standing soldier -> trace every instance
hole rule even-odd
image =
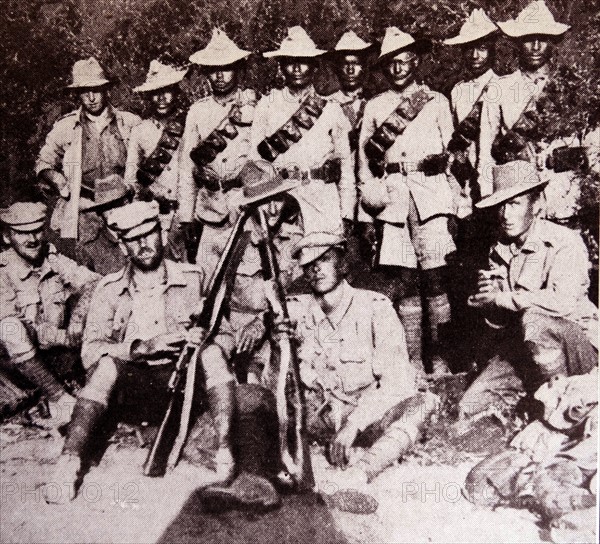
[[[295,179],[302,182],[291,194],[300,202],[303,223],[306,231],[325,230],[342,232],[342,218],[350,228],[354,219],[356,202],[356,189],[349,140],[348,136],[352,128],[340,105],[318,95],[312,85],[317,66],[316,58],[326,52],[317,48],[314,42],[300,26],[288,29],[288,34],[278,50],[264,53],[265,58],[278,58],[285,81],[284,89],[274,89],[260,100],[256,108],[251,137],[252,151],[256,157],[270,161],[285,179]]]
[[[478,152],[479,133],[483,101],[490,83],[495,80],[496,75],[493,70],[497,25],[493,23],[481,8],[473,10],[461,28],[457,36],[444,40],[444,44],[461,47],[464,67],[466,72],[466,78],[455,85],[451,92],[451,108],[454,121],[455,131],[448,145],[449,151],[453,153],[451,171],[460,186],[457,215],[460,219],[471,214],[473,201],[479,200],[481,192],[477,184]]]
[[[55,247],[46,242],[44,231],[48,211],[44,204],[29,202],[16,202],[1,213],[0,218],[6,230],[3,235],[4,241],[10,248],[0,254],[0,345],[7,352],[11,371],[15,371],[40,389],[50,403],[50,414],[60,416],[58,422],[69,412],[68,405],[75,401],[65,390],[54,374],[59,369],[53,368],[53,358],[57,363],[64,362],[66,351],[74,354],[81,344],[81,337],[92,290],[100,276],[57,252]],[[78,299],[70,315],[67,309],[73,299]]]
[[[211,39],[205,48],[190,56],[190,62],[200,65],[212,88],[212,94],[199,100],[191,106],[186,120],[184,136],[181,174],[181,185],[193,188],[193,196],[186,205],[193,214],[195,207],[201,207],[207,204],[206,191],[223,193],[223,203],[228,203],[232,195],[231,190],[239,186],[238,175],[248,158],[250,151],[250,130],[257,98],[255,90],[242,88],[242,78],[246,60],[252,53],[239,48],[222,30],[214,29]],[[197,249],[199,240],[196,236],[191,244]],[[196,216],[201,217],[204,211],[196,209]]]
[[[186,203],[194,198],[192,180],[188,179],[188,187],[179,186],[179,178],[182,146],[180,142],[183,134],[186,112],[181,106],[179,84],[188,72],[187,68],[178,68],[153,60],[150,65],[146,81],[132,91],[141,93],[149,100],[152,110],[151,116],[132,129],[127,152],[127,163],[125,173],[125,182],[134,189],[139,198],[156,200],[160,206],[162,231],[167,240],[168,255],[175,260],[183,260],[183,236],[178,236],[180,224],[191,222],[191,211]]]
[[[81,214],[95,213],[101,221],[103,226],[94,235],[81,240],[77,247],[76,255],[78,262],[103,276],[121,269],[125,264],[125,254],[118,239],[117,234],[107,225],[107,216],[110,211],[131,202],[133,198],[133,189],[127,186],[120,175],[114,174],[106,178],[95,181],[96,191],[94,204],[81,209]]]
[[[440,356],[440,328],[450,320],[450,308],[447,295],[446,276],[446,256],[455,249],[448,227],[448,217],[454,212],[452,192],[446,174],[446,146],[452,134],[452,119],[448,99],[415,80],[424,43],[394,27],[386,29],[379,60],[392,88],[369,101],[365,108],[359,143],[359,171],[363,204],[375,218],[378,232],[378,249],[377,272],[383,279],[386,293],[393,300],[406,331],[411,362],[422,369],[422,297],[426,300],[429,344],[431,349],[431,361],[434,372],[445,370],[445,364]]]
[[[366,101],[364,94],[365,73],[367,66],[367,54],[372,45],[363,40],[353,31],[348,31],[342,36],[329,56],[337,76],[340,87],[338,91],[331,95],[326,99],[339,103],[351,126],[349,137],[350,146],[352,153],[354,173],[358,176],[357,159],[358,140]],[[356,212],[356,229],[349,241],[350,247],[355,239],[359,245],[358,250],[363,261],[371,264],[374,235],[373,219],[359,206]],[[350,234],[346,228],[346,237]]]
[[[533,2],[521,11],[516,19],[497,23],[503,33],[513,40],[518,49],[519,68],[513,73],[498,79],[497,89],[492,89],[483,109],[480,142],[482,169],[482,181],[491,191],[491,169],[493,164],[503,164],[516,159],[529,160],[535,163],[542,179],[548,181],[545,193],[547,204],[547,217],[560,223],[567,223],[576,212],[579,193],[576,172],[587,167],[589,161],[584,144],[585,135],[577,134],[556,137],[548,134],[548,130],[553,130],[553,119],[547,120],[548,112],[561,107],[555,102],[560,91],[552,65],[554,47],[571,26],[556,21],[543,0]]]
[[[103,69],[94,57],[76,62],[73,67],[72,82],[67,88],[77,94],[81,107],[58,120],[47,137],[37,159],[35,171],[41,181],[57,188],[60,194],[51,219],[51,229],[59,232],[61,250],[74,255],[76,243],[95,234],[103,225],[95,214],[80,215],[81,208],[94,204],[96,190],[95,181],[113,174],[123,175],[125,170],[127,146],[131,131],[141,120],[137,115],[115,109],[109,102],[109,90],[113,82],[107,78]]]

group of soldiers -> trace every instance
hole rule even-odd
[[[438,401],[424,386],[423,374],[448,372],[441,335],[451,320],[449,262],[470,233],[491,234],[475,287],[466,304],[486,319],[493,356],[464,395],[459,407],[459,423],[466,425],[491,409],[505,414],[549,380],[591,373],[597,364],[597,307],[588,299],[590,261],[579,232],[566,226],[575,212],[578,172],[598,166],[599,131],[547,143],[535,130],[552,76],[552,52],[570,26],[557,22],[542,0],[536,0],[513,20],[494,24],[480,8],[473,11],[456,36],[444,41],[461,52],[466,76],[453,88],[450,100],[417,80],[419,65],[430,44],[391,26],[385,32],[376,64],[389,82],[389,89],[367,101],[362,91],[373,46],[349,30],[330,53],[320,49],[300,26],[290,28],[279,49],[262,54],[278,61],[285,84],[261,97],[243,85],[244,66],[252,52],[241,49],[221,30],[215,29],[207,46],[189,57],[209,82],[212,93],[185,110],[180,84],[191,69],[152,60],[145,82],[132,90],[147,98],[152,114],[144,120],[109,104],[111,81],[95,58],[75,62],[70,90],[79,98],[80,108],[56,121],[39,154],[35,169],[39,185],[59,192],[50,218],[45,203],[17,201],[0,214],[8,249],[0,255],[1,339],[7,365],[42,391],[58,424],[69,422],[54,481],[68,484],[69,493],[46,498],[50,503],[74,499],[85,472],[85,460],[103,422],[116,405],[143,405],[162,415],[173,365],[185,344],[201,345],[205,332],[193,322],[241,210],[254,205],[265,215],[277,256],[281,284],[289,292],[305,292],[288,298],[289,318],[278,313],[260,255],[261,229],[250,219],[219,330],[201,352],[203,390],[217,436],[215,496],[247,500],[251,493],[237,488],[249,481],[262,490],[262,500],[277,501],[277,424],[270,378],[279,334],[292,336],[298,353],[309,435],[325,440],[327,457],[346,485],[365,486],[415,444]],[[500,31],[517,44],[520,69],[501,78],[494,73],[494,47]],[[321,56],[331,61],[341,89],[327,98],[318,94],[313,84]],[[57,363],[80,357],[85,377],[65,389]],[[359,262],[377,291],[355,288],[345,279]],[[353,447],[371,438],[364,450]]]

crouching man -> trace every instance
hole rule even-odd
[[[162,417],[168,405],[168,383],[176,361],[186,342],[202,343],[202,328],[189,328],[192,313],[199,309],[206,279],[201,268],[165,259],[159,216],[159,205],[155,202],[135,202],[112,211],[108,219],[109,224],[119,235],[127,251],[129,262],[123,269],[102,279],[93,296],[84,336],[82,358],[88,377],[86,385],[80,392],[72,416],[62,454],[58,461],[54,481],[68,486],[68,493],[58,495],[48,486],[46,496],[47,502],[65,502],[74,498],[83,475],[82,462],[91,453],[92,437],[97,434],[109,407],[113,408],[120,396],[125,405],[150,407]],[[239,449],[251,459],[245,464],[237,464],[238,471],[261,472],[260,454],[254,454],[252,449],[267,447],[269,441],[252,424],[247,414],[256,413],[267,400],[259,388],[241,391],[237,403],[234,378],[226,363],[235,343],[225,320],[219,332],[201,354],[201,362],[208,407],[214,421],[218,444],[215,461],[218,479],[227,480],[234,476],[235,465],[232,451],[234,414],[238,405],[240,414],[237,435],[244,447]],[[252,440],[254,436],[264,440],[264,445]]]
[[[74,400],[65,390],[57,375],[73,369],[65,368],[65,361],[75,362],[77,352],[81,344],[81,338],[92,291],[100,276],[62,255],[46,241],[44,227],[47,217],[47,206],[37,202],[16,202],[0,214],[0,220],[4,226],[3,237],[9,249],[0,254],[0,346],[7,352],[10,371],[20,375],[39,388],[49,402],[50,412],[56,426],[68,420]]]
[[[539,217],[543,209],[543,190],[546,182],[540,180],[534,166],[528,162],[519,160],[495,167],[493,171],[494,192],[479,202],[476,207],[487,209],[498,215],[498,239],[489,251],[489,270],[479,270],[477,292],[469,297],[468,305],[479,310],[494,333],[493,341],[487,343],[493,350],[492,357],[485,368],[462,398],[459,408],[460,418],[466,428],[475,416],[493,410],[497,413],[511,414],[518,401],[528,393],[533,393],[543,383],[558,376],[580,375],[589,372],[597,363],[598,309],[588,298],[590,261],[581,235],[568,228],[556,225]]]
[[[298,350],[301,378],[306,392],[308,434],[315,440],[325,440],[327,457],[330,464],[345,470],[339,475],[344,488],[368,483],[412,447],[437,402],[435,395],[419,392],[417,387],[418,371],[409,361],[404,330],[390,300],[377,292],[353,288],[346,281],[345,242],[342,237],[329,233],[311,233],[298,242],[296,255],[311,289],[311,294],[293,296],[288,299],[289,313],[299,345]],[[354,446],[367,447],[363,455],[355,455]],[[282,320],[277,327],[282,331],[289,327]]]

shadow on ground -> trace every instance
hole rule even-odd
[[[336,529],[334,520],[324,501],[317,494],[291,495],[284,497],[282,505],[279,509],[265,513],[234,511],[216,514],[205,512],[198,489],[187,501],[180,512],[163,534],[159,541],[160,544],[209,542],[213,544],[255,544],[259,542],[263,544],[312,544],[318,542],[326,542],[330,544],[345,544],[349,541]]]

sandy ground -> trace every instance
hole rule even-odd
[[[184,463],[166,478],[151,479],[140,475],[147,451],[138,447],[110,445],[99,466],[92,469],[86,477],[78,498],[69,505],[47,505],[42,498],[41,485],[52,477],[53,462],[61,447],[60,440],[32,431],[24,433],[11,425],[0,428],[0,540],[5,543],[16,542],[56,543],[79,542],[101,543],[156,542],[196,488],[210,482],[213,473],[208,469],[193,467]],[[461,496],[461,485],[476,459],[460,462],[456,466],[424,465],[417,457],[410,457],[400,464],[389,469],[373,484],[373,494],[380,504],[377,513],[368,516],[353,515],[332,509],[331,513],[336,529],[343,533],[348,542],[389,543],[429,542],[450,543],[535,543],[544,541],[535,516],[524,510],[502,509],[492,511],[475,508]],[[327,480],[326,461],[318,454],[315,458],[315,471],[318,480]],[[60,493],[60,482],[54,482],[54,489]],[[266,533],[260,542],[272,542]],[[324,488],[323,492],[331,492],[331,488]],[[259,519],[250,522],[261,524]]]

